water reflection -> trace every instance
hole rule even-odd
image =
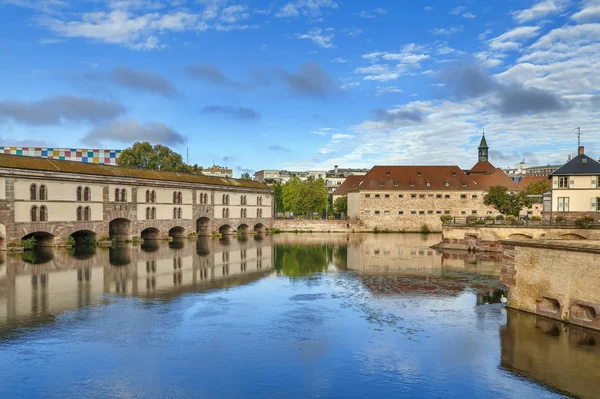
[[[508,310],[506,326],[501,328],[501,363],[504,368],[511,372],[528,378],[553,388],[559,391],[580,397],[598,397],[600,390],[600,333],[571,325],[566,325],[550,319],[514,310]]]
[[[299,367],[289,363],[290,347],[300,348],[305,360],[337,354],[331,363],[316,361],[310,365],[327,364],[331,379],[340,381],[339,392],[353,384],[355,376],[362,376],[365,387],[377,386],[381,397],[390,396],[383,386],[413,397],[433,383],[432,392],[442,395],[448,385],[447,375],[462,379],[447,396],[468,396],[472,385],[479,385],[474,397],[509,397],[525,388],[521,377],[560,392],[593,398],[600,383],[600,334],[519,312],[503,310],[496,304],[503,292],[499,282],[500,260],[496,255],[438,252],[429,248],[440,236],[347,234],[292,234],[276,236],[247,236],[246,241],[235,238],[159,241],[108,248],[75,248],[70,251],[43,249],[25,254],[6,255],[6,263],[0,263],[0,340],[13,345],[32,339],[22,333],[48,326],[44,334],[59,330],[54,340],[73,325],[80,339],[91,331],[101,335],[105,346],[112,343],[110,334],[100,331],[110,324],[105,313],[135,321],[144,334],[174,334],[162,344],[174,344],[165,360],[168,370],[193,370],[173,359],[186,359],[186,353],[177,353],[179,347],[197,351],[218,346],[232,356],[199,351],[193,360],[206,359],[205,374],[211,374],[212,366],[231,356],[267,366],[262,371],[270,375],[281,366]],[[80,308],[110,304],[118,297],[119,306],[100,307],[105,310],[82,322],[61,315],[86,313]],[[212,371],[225,374],[233,366],[228,361]],[[236,287],[255,282],[242,290],[216,291],[212,297],[208,291]],[[137,344],[132,340],[133,354],[153,350]],[[181,309],[200,317],[182,321]],[[505,381],[519,388],[503,395]],[[529,393],[542,393],[545,389],[528,385]],[[16,372],[8,378],[22,378]],[[190,344],[200,339],[204,345]],[[459,369],[463,378],[452,373]],[[142,310],[132,303],[143,303]],[[303,371],[288,375],[306,375]],[[309,386],[303,380],[297,386]]]

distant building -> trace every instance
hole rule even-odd
[[[341,187],[336,193],[341,195],[347,191],[348,203],[348,214],[350,218],[360,220],[366,227],[392,230],[419,231],[425,223],[430,229],[440,231],[442,226],[440,216],[445,215],[462,218],[470,216],[486,217],[500,214],[493,207],[484,205],[483,197],[492,186],[506,186],[510,192],[521,190],[507,174],[490,163],[488,157],[489,148],[484,136],[478,148],[478,161],[470,170],[464,171],[455,165],[441,166],[375,166],[364,176]]]
[[[502,170],[518,184],[522,178],[533,176],[542,176],[546,177],[555,171],[559,169],[562,165],[547,165],[531,167],[524,160],[519,163],[515,164],[513,168],[505,168]]]
[[[214,166],[207,168],[203,168],[202,173],[203,175],[217,177],[228,178],[232,178],[232,169],[227,168],[216,165],[212,165]]]
[[[578,150],[578,155],[568,162],[563,166],[551,174],[552,182],[551,205],[552,214],[553,218],[560,216],[576,218],[583,216],[592,216],[596,222],[599,220],[600,213],[600,163],[584,154],[584,146],[580,146]]]
[[[283,170],[261,170],[254,173],[254,180],[270,185],[277,183],[284,184],[291,179],[295,177],[303,181],[311,177],[316,180],[320,178],[325,180],[329,194],[333,194],[336,189],[342,185],[348,176],[357,175],[365,175],[368,171],[368,169],[360,169],[340,168],[336,165],[334,169],[328,171],[322,170],[293,171]]]
[[[122,150],[98,149],[53,148],[30,147],[0,146],[0,154],[17,155],[52,159],[74,161],[86,163],[113,165],[117,165],[117,161]]]

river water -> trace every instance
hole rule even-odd
[[[503,288],[499,282],[500,260],[497,255],[469,255],[461,253],[441,253],[428,248],[440,240],[438,235],[284,234],[273,236],[150,242],[144,245],[105,249],[42,249],[22,254],[1,254],[0,265],[0,398],[59,398],[94,397],[140,398],[263,397],[372,397],[517,398],[600,397],[600,334],[567,326],[540,317],[502,308],[498,302]]]

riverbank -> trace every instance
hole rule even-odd
[[[415,231],[401,230],[395,231],[364,225],[361,221],[353,220],[307,220],[277,219],[273,221],[273,228],[282,232],[303,232],[326,233],[427,233],[440,233],[441,232],[428,230],[420,231]]]

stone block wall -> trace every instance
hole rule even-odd
[[[273,221],[273,227],[282,231],[300,231],[323,232],[343,232],[345,233],[370,231],[369,228],[356,221],[346,220],[296,220],[278,219]]]

